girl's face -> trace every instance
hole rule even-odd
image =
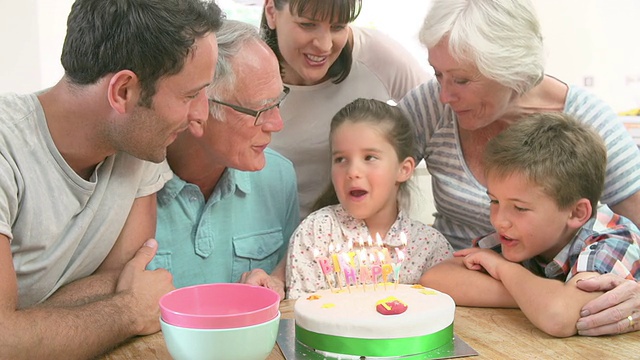
[[[278,44],[283,60],[283,80],[286,84],[297,85],[314,85],[327,80],[327,71],[336,60],[347,42],[350,30],[347,23],[331,23],[329,19],[314,19],[306,17],[302,14],[291,14],[288,3],[281,11],[275,8],[273,0],[267,0],[264,8],[268,26],[277,31]]]
[[[332,180],[338,199],[347,212],[355,218],[364,220],[370,226],[375,222],[382,221],[386,223],[397,216],[397,194],[400,183],[409,180],[415,165],[413,158],[408,158],[399,162],[394,148],[383,134],[383,129],[366,122],[360,122],[354,123],[347,120],[334,130],[331,138],[332,156]]]
[[[443,104],[448,104],[457,115],[459,128],[471,131],[486,127],[495,121],[508,115],[516,99],[515,92],[511,89],[483,76],[474,64],[462,63],[456,60],[449,52],[448,43],[446,38],[428,50],[429,62],[435,71],[435,75],[441,87],[440,100]]]

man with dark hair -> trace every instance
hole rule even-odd
[[[93,357],[132,336],[159,331],[158,299],[173,288],[171,275],[164,270],[146,271],[145,267],[155,254],[156,194],[172,174],[165,161],[167,147],[181,131],[188,129],[196,136],[200,136],[209,112],[205,89],[213,79],[217,53],[215,33],[222,23],[222,12],[215,3],[196,0],[77,0],[72,6],[61,60],[65,71],[63,78],[52,88],[28,95],[7,94],[0,96],[0,284],[0,358],[23,359],[65,358],[69,359]]]

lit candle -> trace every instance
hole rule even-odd
[[[354,261],[354,258],[356,254],[353,250],[353,243],[351,239],[350,239],[348,243],[347,256],[348,254],[349,262],[350,266],[354,268],[355,270],[356,266],[356,265]]]
[[[403,251],[397,248],[396,249],[396,253],[398,261],[395,265],[393,271],[394,269],[394,277],[396,289],[399,281],[399,275],[403,261],[405,256]]]
[[[331,257],[333,264],[333,268],[335,277],[339,287],[342,291],[343,288],[342,285],[341,276],[340,272],[341,272],[340,264],[337,253],[341,250],[340,249],[339,243],[336,248],[335,248],[332,242],[329,246],[329,252],[331,253]],[[336,252],[334,252],[334,248],[336,250]]]
[[[382,265],[382,280],[384,285],[385,291],[386,289],[386,285],[389,275],[391,275],[393,273],[393,269],[392,265],[387,263]]]
[[[324,256],[320,256],[318,251],[317,249],[313,249],[313,255],[315,259],[319,266],[330,289],[333,291],[333,286],[330,280],[329,279],[329,274],[331,273],[332,269],[328,258]]]
[[[363,291],[366,291],[366,285],[370,278],[370,273],[368,267],[366,263],[367,259],[367,254],[365,250],[366,249],[361,249],[359,253],[359,263],[360,261],[359,276],[360,280],[363,286]]]
[[[370,235],[368,235],[367,240],[367,244],[370,248],[372,245],[372,239]]]
[[[376,264],[371,266],[371,276],[373,279],[374,286],[374,290],[376,290],[377,281],[378,275],[379,277],[382,273],[382,269],[380,265]]]
[[[350,288],[351,284],[357,284],[356,273],[355,268],[351,267],[349,263],[349,255],[345,253],[341,253],[339,258],[344,275],[345,279],[345,283],[349,292],[351,292]]]

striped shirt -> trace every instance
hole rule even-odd
[[[411,91],[398,105],[413,122],[416,129],[418,148],[417,161],[424,159],[432,178],[433,196],[437,212],[433,226],[447,238],[456,250],[470,246],[473,239],[493,231],[489,218],[489,200],[486,187],[479,183],[465,163],[460,144],[457,125],[457,118],[453,110],[439,101],[440,86],[435,79]],[[580,121],[591,125],[603,138],[607,148],[608,163],[604,191],[601,202],[607,204],[615,204],[640,191],[640,151],[623,125],[611,108],[585,89],[570,86],[565,105],[564,112],[576,117]]]
[[[601,274],[612,273],[628,279],[640,281],[640,231],[629,219],[613,213],[608,207],[602,206],[598,211],[597,216],[591,219],[577,232],[572,241],[563,248],[554,258],[551,262],[547,263],[538,257],[525,261],[522,265],[537,275],[552,279],[567,281],[580,272],[596,272]],[[495,232],[482,238],[473,241],[475,245],[484,248],[488,248],[500,252],[500,242]]]

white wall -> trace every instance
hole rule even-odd
[[[0,43],[2,51],[0,57],[0,93],[9,92],[25,93],[54,85],[59,79],[63,73],[59,60],[66,29],[66,18],[70,10],[73,0],[0,0]]]
[[[534,0],[541,21],[548,57],[547,72],[570,84],[585,85],[585,81],[592,81],[591,90],[608,102],[618,112],[640,107],[640,48],[637,44],[640,33],[640,0]],[[59,60],[66,27],[66,17],[74,0],[0,0],[0,43],[2,50],[0,57],[0,92],[29,92],[54,85],[63,73]],[[428,66],[425,52],[417,41],[417,33],[429,4],[429,0],[396,0],[390,7],[390,0],[366,0],[357,25],[375,27],[388,33],[406,46],[424,66]],[[238,18],[255,23],[259,22],[261,0],[217,0],[218,4],[228,13],[230,18]]]

